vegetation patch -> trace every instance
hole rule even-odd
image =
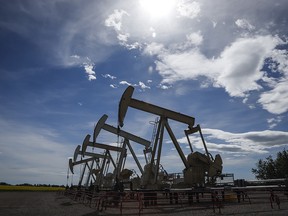
[[[57,191],[62,191],[66,189],[63,187],[45,186],[41,186],[23,185],[0,185],[0,191],[46,191],[50,192]]]

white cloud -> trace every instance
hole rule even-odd
[[[268,77],[267,73],[264,73],[263,77],[262,78],[262,79],[268,87],[272,88],[277,85],[278,81],[278,79],[273,77]]]
[[[189,0],[182,0],[178,3],[177,8],[179,15],[192,19],[195,19],[193,18],[197,17],[201,10],[200,5],[198,2]]]
[[[96,78],[96,74],[94,70],[93,71],[94,65],[95,64],[89,63],[84,63],[84,66],[83,64],[86,74],[88,75],[88,79],[89,81],[97,79]]]
[[[216,129],[202,129],[206,142],[207,146],[210,151],[218,151],[230,153],[240,152],[245,153],[268,153],[270,149],[274,147],[285,146],[288,144],[288,132],[267,130],[263,131],[255,131],[243,133],[232,133]],[[194,135],[189,137],[191,142],[192,140],[194,147],[199,149],[203,149],[203,145],[202,141],[199,136]],[[184,137],[178,140],[181,143],[187,143],[187,139],[188,138]]]
[[[236,41],[230,46],[225,49],[222,53],[220,58],[218,59],[218,63],[221,64],[222,69],[221,73],[217,79],[217,83],[221,86],[225,88],[228,93],[232,96],[238,96],[243,97],[247,93],[252,90],[258,90],[262,87],[256,82],[263,77],[263,72],[261,72],[262,66],[263,68],[265,58],[269,57],[269,56],[277,44],[278,41],[273,37],[269,36],[260,36],[252,38],[243,38]]]
[[[160,74],[163,78],[163,83],[171,84],[177,81],[190,79],[194,79],[203,74],[205,76],[211,76],[210,71],[214,71],[209,69],[212,66],[209,60],[196,49],[193,49],[188,51],[171,53],[167,52],[166,53],[162,52],[159,57],[159,60],[155,61],[156,65],[156,70],[158,70]],[[199,65],[203,66],[200,69]]]
[[[200,31],[194,33],[190,33],[192,34],[186,36],[188,43],[192,44],[196,46],[197,46],[201,45],[203,41],[203,37]]]
[[[120,32],[117,37],[119,41],[124,42],[122,43],[126,43],[128,41],[129,35],[128,33],[124,34],[120,34]]]
[[[219,57],[210,59],[204,55],[197,49],[186,50],[182,52],[164,49],[163,45],[154,43],[147,46],[143,53],[150,54],[158,54],[158,59],[156,62],[156,67],[163,79],[162,83],[166,83],[171,84],[177,81],[192,79],[196,79],[200,76],[205,76],[211,81],[215,87],[223,87],[228,92],[230,96],[245,97],[250,91],[263,89],[257,82],[264,76],[264,72],[261,70],[264,64],[265,59],[270,56],[277,44],[281,43],[277,37],[273,37],[268,35],[269,36],[257,36],[250,38],[242,38],[238,39],[224,49]]]
[[[134,85],[126,81],[120,81],[119,84],[121,85],[125,85],[132,86]]]
[[[161,53],[164,48],[163,44],[159,44],[154,42],[149,44],[144,48],[143,53],[149,55],[157,55]]]
[[[251,31],[255,29],[255,27],[249,23],[249,21],[245,19],[239,19],[235,21],[235,24],[240,28]]]
[[[70,56],[71,58],[80,59],[80,56],[78,55],[72,55]]]
[[[243,103],[247,103],[248,99],[248,97],[245,97],[242,101]]]
[[[275,127],[282,121],[283,117],[284,116],[277,116],[274,118],[267,119],[267,123],[269,124],[269,129],[271,129]]]
[[[164,90],[166,90],[172,87],[172,85],[168,85],[162,84],[160,83],[158,86],[158,88],[160,88]]]
[[[144,82],[139,81],[139,85],[142,90],[149,89],[151,88],[143,83]]]
[[[112,27],[117,31],[121,31],[122,25],[122,19],[124,15],[130,16],[129,15],[126,11],[122,10],[114,10],[113,14],[109,15],[109,16],[105,21],[105,25],[108,27]]]
[[[287,107],[288,97],[288,79],[286,78],[287,79],[283,79],[278,83],[276,85],[272,90],[265,92],[260,95],[260,99],[258,101],[263,107],[265,109],[271,113],[276,114],[281,114],[288,111],[288,105]]]
[[[128,43],[125,41],[120,41],[120,45],[124,46],[125,47],[129,50],[141,48],[141,44],[137,42],[132,43]]]
[[[101,75],[105,78],[109,78],[113,80],[114,79],[116,79],[116,77],[112,75],[108,74],[103,74]]]
[[[271,113],[276,114],[281,114],[287,112],[288,108],[287,104],[288,100],[288,50],[278,50],[276,49],[272,51],[271,58],[269,62],[269,67],[273,73],[264,75],[262,79],[267,85],[271,90],[262,93],[258,101],[263,107],[263,108]]]
[[[274,64],[272,64],[273,68],[271,68],[273,72],[275,72],[277,71],[283,74],[287,77],[288,75],[288,50],[282,50],[280,49],[278,50],[274,49],[271,55],[272,60]],[[286,45],[288,44],[288,40],[286,38]]]
[[[142,89],[140,90],[150,89],[151,87],[146,85],[144,82],[139,81],[138,84],[133,84],[126,81],[120,81],[119,84],[122,85],[134,86],[134,87],[138,86]],[[150,81],[147,81],[147,83],[150,83]]]
[[[105,26],[113,28],[117,34],[117,38],[119,42],[120,45],[126,47],[128,50],[140,48],[141,46],[142,45],[138,42],[129,42],[130,34],[129,32],[125,32],[122,28],[122,24],[124,15],[129,16],[131,15],[124,10],[114,10],[114,12],[110,15],[108,17],[105,21]]]
[[[82,65],[80,66],[84,67],[85,72],[88,76],[88,80],[90,81],[92,80],[96,80],[96,73],[93,69],[95,64],[93,63],[89,57],[82,57],[78,55],[74,55],[70,56],[70,64],[73,65]]]
[[[111,86],[109,87],[116,89],[114,88],[118,88],[117,85],[113,84],[108,85]]]

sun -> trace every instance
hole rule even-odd
[[[142,9],[145,13],[148,13],[151,18],[160,18],[169,16],[172,11],[174,6],[175,6],[175,0],[139,0],[140,5]]]

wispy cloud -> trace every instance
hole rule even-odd
[[[113,13],[109,15],[107,19],[105,21],[105,26],[113,28],[114,30],[117,34],[117,38],[119,42],[119,44],[125,47],[130,50],[132,49],[136,49],[141,47],[140,43],[136,41],[137,42],[129,42],[130,34],[129,32],[125,32],[122,28],[122,24],[124,17],[125,16],[129,16],[131,15],[124,10],[120,10],[116,9]]]
[[[197,46],[201,45],[203,41],[203,37],[200,31],[197,32],[193,33],[190,33],[192,34],[186,36],[187,38],[188,43],[190,43],[196,46]]]
[[[119,84],[122,85],[134,86],[135,84],[134,85],[126,81],[120,81]]]
[[[107,78],[113,79],[111,80],[118,78],[114,76],[109,74],[102,74],[102,77]]]
[[[20,183],[40,183],[57,184],[61,183],[65,184],[66,172],[68,165],[68,158],[73,152],[73,147],[64,142],[60,143],[54,140],[59,138],[60,134],[51,129],[18,124],[17,122],[9,121],[0,118],[1,131],[0,134],[0,147],[2,152],[1,169],[1,181],[5,181],[13,184]],[[15,134],[19,137],[15,139]]]
[[[206,139],[206,143],[210,151],[233,153],[239,152],[246,153],[257,153],[255,154],[268,153],[272,147],[273,148],[281,146],[285,147],[288,143],[287,141],[288,136],[288,132],[282,131],[274,131],[270,130],[260,131],[255,131],[243,133],[232,133],[216,129],[201,129]],[[199,149],[203,149],[203,145],[202,141],[199,136],[194,135],[190,138],[193,142],[194,146]],[[179,139],[179,143],[188,143],[186,137]]]
[[[240,28],[251,31],[255,29],[255,27],[249,23],[249,21],[245,19],[237,19],[235,22],[236,25]]]
[[[125,85],[137,87],[140,87],[141,91],[145,91],[145,89],[151,89],[151,87],[147,85],[143,82],[141,81],[139,81],[137,85],[135,82],[135,84],[127,82],[128,81],[120,81],[119,84],[121,85]],[[149,81],[148,79],[147,84],[148,84],[152,82],[151,80]]]
[[[115,84],[110,84],[109,86],[112,88],[116,89],[117,88],[119,87]]]
[[[172,85],[168,85],[162,84],[160,83],[158,86],[158,88],[165,90],[170,89],[168,88],[172,88]]]
[[[196,17],[197,17],[201,10],[200,5],[197,1],[186,0],[182,0],[178,3],[177,8],[178,11],[180,16],[183,16],[188,18],[193,19]]]
[[[275,118],[271,118],[267,119],[267,123],[269,124],[269,128],[272,129],[275,127],[282,121],[283,117],[284,116],[276,116]]]
[[[149,89],[150,89],[150,87],[146,85],[144,84],[146,83],[144,83],[140,81],[139,80],[139,85],[142,90]]]
[[[125,14],[125,16],[129,16],[129,15],[126,11],[122,10],[119,10],[117,9],[110,15],[109,16],[105,21],[105,25],[108,27],[111,27],[115,29],[115,31],[121,31],[122,29],[122,19]]]

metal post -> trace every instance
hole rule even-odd
[[[168,132],[171,139],[172,140],[175,147],[179,155],[182,160],[182,161],[185,166],[185,168],[188,168],[189,166],[187,162],[186,158],[179,145],[175,136],[170,127],[168,123],[168,121],[165,122],[165,126],[167,130],[167,132]]]
[[[159,142],[157,158],[156,165],[156,174],[154,180],[155,185],[157,182],[158,175],[159,171],[159,167],[161,154],[163,141],[164,131],[164,125],[167,120],[166,118],[163,118],[163,124],[161,124]]]

